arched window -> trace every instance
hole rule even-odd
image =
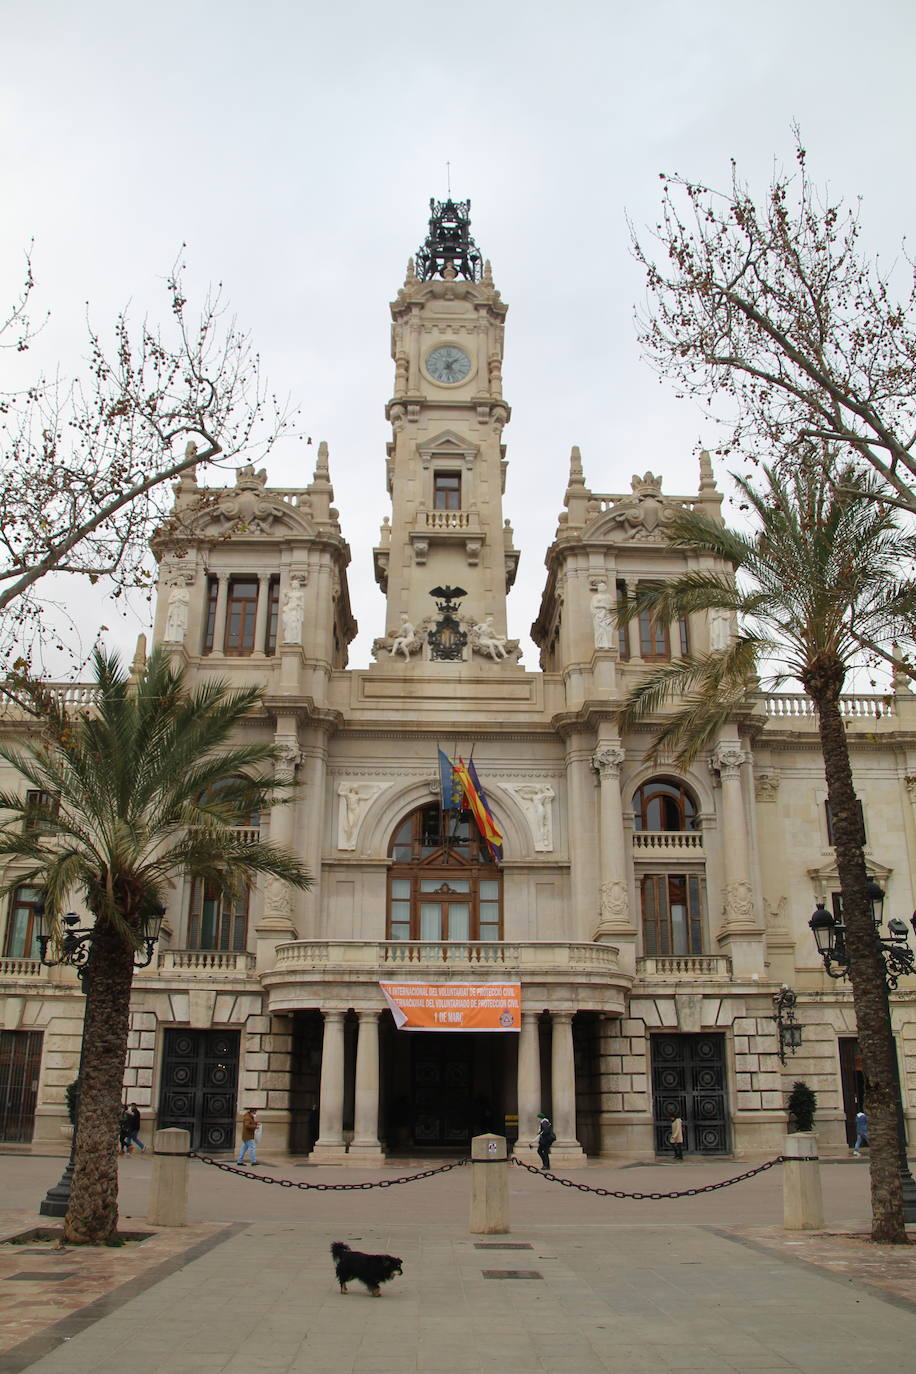
[[[638,831],[695,831],[699,829],[699,819],[695,799],[681,783],[665,779],[654,779],[639,787],[633,796],[633,828]]]
[[[389,848],[390,858],[387,939],[401,941],[494,941],[502,939],[501,876],[480,838],[470,812],[444,816],[438,804],[432,804],[414,811],[398,825]]]

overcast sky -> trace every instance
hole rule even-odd
[[[271,385],[301,408],[303,433],[328,440],[336,501],[352,552],[351,597],[360,628],[350,665],[365,665],[373,638],[384,633],[384,600],[373,581],[370,551],[389,506],[384,484],[385,402],[393,387],[388,306],[426,229],[429,196],[445,197],[448,160],[453,195],[472,200],[472,232],[509,307],[503,384],[514,415],[504,434],[510,461],[505,506],[523,556],[509,607],[509,634],[522,637],[528,668],[538,664],[527,634],[543,586],[543,556],[561,508],[571,444],[581,445],[587,484],[602,492],[626,490],[633,471],[660,471],[668,493],[695,490],[697,442],[713,447],[718,435],[640,359],[632,316],[643,286],[628,249],[627,212],[639,226],[656,222],[662,169],[727,187],[732,156],[755,189],[764,190],[774,165],[792,165],[792,122],[800,124],[812,177],[852,201],[861,195],[865,246],[892,258],[914,218],[912,81],[916,9],[911,0],[775,0],[755,7],[717,0],[582,3],[509,0],[443,5],[219,0],[157,0],[157,4],[5,0],[2,9],[0,303],[15,294],[24,248],[32,238],[40,301],[54,313],[42,344],[68,375],[81,351],[83,301],[102,328],[129,299],[136,313],[162,311],[164,277],[184,241],[191,298],[221,280],[240,322],[251,331]],[[272,485],[306,485],[316,452],[291,438],[268,463]],[[131,647],[144,611],[123,622],[101,607],[78,617],[87,634],[103,620]]]

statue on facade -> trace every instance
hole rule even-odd
[[[710,612],[709,625],[709,637],[710,649],[716,651],[723,651],[729,648],[732,634],[731,618],[728,612],[721,608],[715,608]]]
[[[472,631],[472,640],[473,648],[478,652],[489,656],[495,661],[507,658],[506,637],[500,634],[495,628],[492,615],[487,615],[482,623],[477,624]]]
[[[610,649],[614,647],[614,631],[615,625],[614,614],[615,604],[614,599],[608,589],[607,579],[600,578],[594,581],[590,605],[594,634],[595,649]]]
[[[381,789],[381,783],[360,783],[343,781],[338,785],[338,794],[341,800],[338,822],[338,848],[349,850],[355,848],[358,831],[363,817],[370,803]]]
[[[283,642],[293,644],[301,643],[302,635],[302,623],[304,614],[305,600],[304,591],[300,580],[294,578],[285,594],[281,613],[283,636]]]
[[[164,638],[165,642],[182,643],[187,629],[190,599],[189,583],[193,580],[187,573],[172,588],[169,594]]]
[[[556,794],[552,786],[548,784],[522,784],[512,789],[528,814],[534,836],[534,848],[539,851],[549,851],[553,849],[552,832],[552,815],[551,804]]]
[[[402,612],[400,618],[400,625],[393,635],[390,650],[390,656],[394,657],[400,652],[408,662],[412,653],[416,652],[421,646],[414,626],[409,619],[406,612]]]

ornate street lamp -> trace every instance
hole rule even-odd
[[[885,893],[874,879],[870,877],[867,890],[872,909],[878,941],[884,963],[886,987],[890,990],[896,990],[899,977],[916,972],[913,950],[909,946],[906,922],[899,918],[889,918],[887,937],[880,935]],[[848,976],[850,963],[846,942],[845,922],[826,910],[823,902],[819,902],[809,922],[826,971],[831,978],[840,979]],[[896,1112],[899,1168],[903,1195],[904,1220],[908,1223],[916,1222],[916,1183],[910,1171],[907,1153],[906,1131],[898,1060],[890,1020],[890,1007],[887,997],[885,1003],[887,1021],[893,1044],[892,1065]],[[910,921],[916,933],[916,911]]]
[[[797,994],[784,984],[781,989],[773,996],[774,1008],[773,1020],[776,1022],[778,1035],[778,1052],[781,1063],[786,1064],[786,1048],[794,1055],[802,1043],[803,1026],[796,1021],[795,1010]]]
[[[75,966],[84,994],[88,993],[91,975],[93,943],[95,936],[95,926],[82,926],[77,913],[69,912],[61,919],[61,932],[55,937],[46,925],[44,901],[40,898],[35,907],[38,926],[37,942],[40,962],[49,967],[64,964]],[[58,1183],[49,1189],[39,1208],[40,1214],[59,1217],[65,1216],[69,1205],[78,1126],[85,1050],[85,1017],[81,1039],[79,1067],[76,1082],[75,1106],[69,1157],[64,1171]],[[150,965],[166,911],[162,905],[156,904],[140,919],[139,936],[141,943],[134,955],[134,969]],[[49,957],[49,949],[53,945],[59,957]]]

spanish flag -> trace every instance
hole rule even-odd
[[[460,782],[467,807],[473,814],[480,833],[494,860],[501,861],[503,837],[499,831],[487,801],[472,758],[466,765],[460,757],[453,766],[455,775]]]

